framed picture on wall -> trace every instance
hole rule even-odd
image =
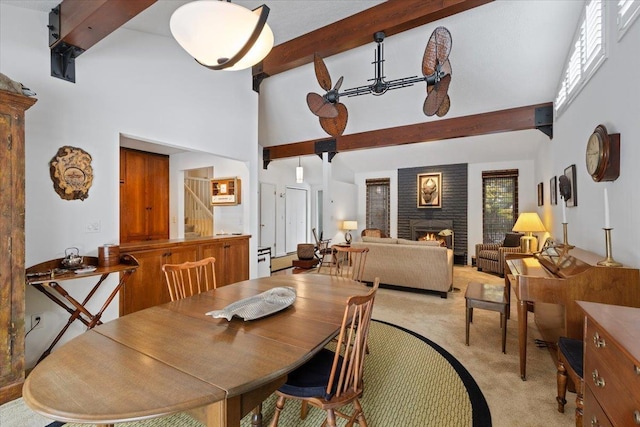
[[[577,185],[576,168],[575,164],[574,164],[564,169],[564,175],[568,178],[568,182],[570,186],[570,190],[571,190],[570,194],[566,199],[566,206],[569,207],[578,206],[577,199]]]
[[[441,208],[442,204],[441,173],[426,173],[426,174],[417,174],[417,208]]]
[[[550,179],[550,204],[553,205],[557,205],[557,177],[555,176]]]
[[[538,206],[543,206],[544,202],[544,195],[543,184],[542,182],[537,185],[537,192],[538,202]]]

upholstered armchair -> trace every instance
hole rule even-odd
[[[520,233],[507,233],[503,242],[499,243],[476,244],[475,251],[477,270],[500,274],[500,277],[504,277],[505,261],[505,255],[509,253],[521,253],[520,242],[520,237],[524,234]]]

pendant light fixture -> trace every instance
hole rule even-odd
[[[178,8],[170,18],[170,28],[173,36],[176,40],[198,63],[212,70],[239,70],[251,67],[262,60],[270,51],[273,46],[274,40],[273,34],[266,22],[270,10],[265,4],[251,11],[241,6],[222,0],[201,0],[188,3]]]
[[[300,156],[299,158],[299,164],[296,168],[296,183],[303,183],[303,169],[300,162]]]

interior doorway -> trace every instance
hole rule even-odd
[[[184,170],[184,235],[185,239],[213,236],[214,222],[213,207],[210,202],[211,194],[211,178],[213,178],[213,167],[206,167],[202,168]]]
[[[287,187],[285,195],[285,251],[288,253],[296,252],[298,243],[308,243],[308,192],[306,189]]]
[[[271,254],[276,254],[275,246],[276,240],[276,187],[274,184],[264,183],[260,183],[260,203],[259,222],[260,226],[259,237],[259,247],[271,247]]]

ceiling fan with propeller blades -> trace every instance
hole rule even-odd
[[[448,58],[452,47],[452,39],[449,30],[444,27],[437,27],[431,35],[425,49],[422,62],[422,76],[415,76],[386,81],[384,76],[383,41],[385,37],[385,33],[381,31],[374,34],[374,40],[377,44],[374,63],[375,75],[371,84],[355,87],[340,92],[344,77],[340,77],[334,87],[327,68],[323,60],[318,54],[314,54],[314,69],[317,80],[322,89],[326,91],[324,95],[312,92],[307,94],[307,104],[312,113],[319,117],[321,127],[330,135],[336,137],[342,134],[345,130],[348,118],[348,112],[346,106],[339,101],[342,96],[350,97],[368,94],[381,95],[390,90],[411,86],[419,82],[427,82],[427,95],[424,102],[423,109],[424,114],[428,116],[436,115],[440,117],[446,115],[450,107],[450,99],[448,95],[448,89],[451,82],[452,68]]]

